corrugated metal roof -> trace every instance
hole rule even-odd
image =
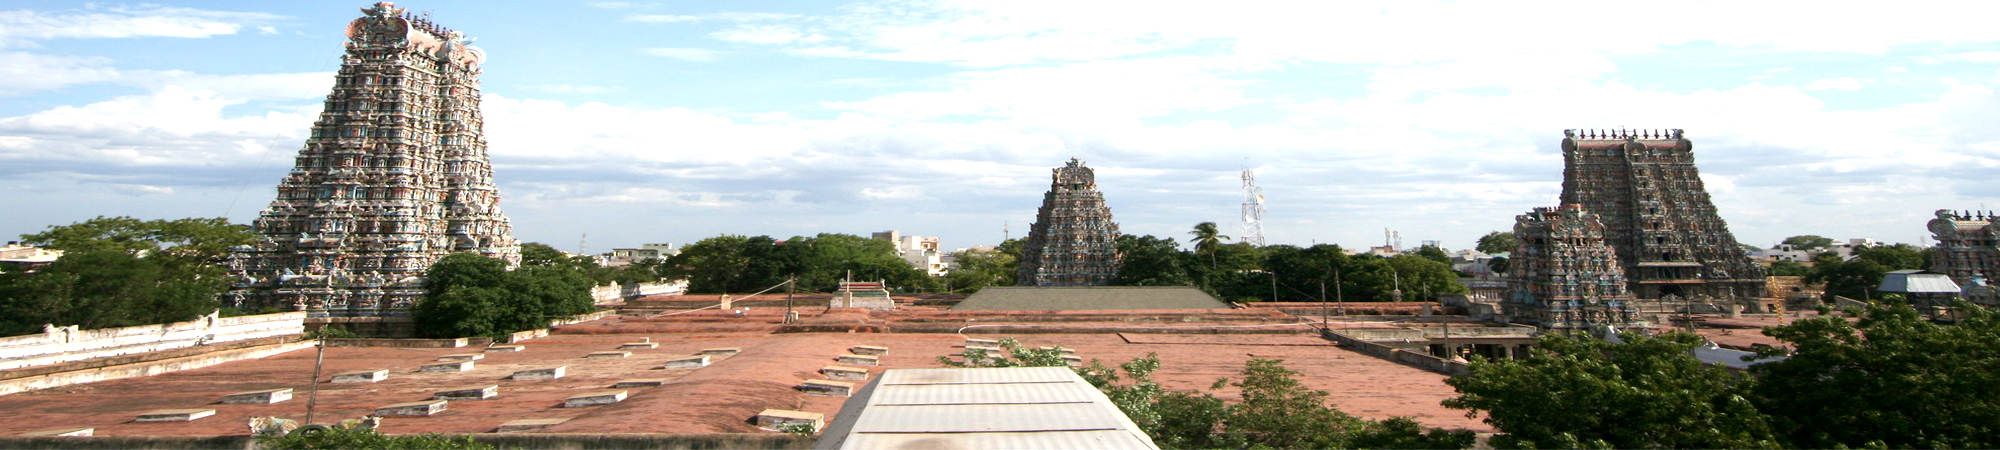
[[[894,369],[886,371],[848,400],[814,448],[1120,448],[1157,449],[1150,439],[1103,394],[1066,367],[1027,367],[1019,368],[935,369]]]
[[[1131,287],[1115,286],[1039,287],[990,287],[982,289],[954,306],[951,310],[1134,310],[1157,309],[1231,309],[1230,305],[1194,287]]]
[[[1877,290],[1883,292],[1918,293],[1960,293],[1962,289],[1946,275],[1915,270],[1898,270],[1886,274]]]

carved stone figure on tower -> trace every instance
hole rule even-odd
[[[1023,243],[1017,275],[1017,286],[1080,286],[1107,285],[1117,272],[1119,257],[1116,251],[1116,240],[1119,235],[1118,227],[1095,184],[1094,171],[1073,157],[1064,167],[1053,169],[1052,184]]]
[[[262,238],[258,244],[236,248],[232,265],[239,273],[229,303],[247,309],[294,306],[326,310],[335,315],[395,314],[423,296],[422,273],[431,263],[451,252],[472,252],[518,264],[519,249],[506,216],[501,212],[482,130],[478,77],[486,55],[460,33],[409,14],[388,1],[361,10],[364,16],[347,24],[346,52],[322,111],[295,160],[295,168],[279,183],[277,197],[252,225]]]
[[[1517,321],[1554,329],[1593,329],[1598,326],[1630,327],[1640,325],[1616,251],[1605,242],[1606,227],[1597,216],[1575,203],[1555,208],[1537,208],[1531,213],[1518,216],[1514,232],[1520,243],[1512,253],[1507,273],[1508,291],[1501,304],[1505,312]]]

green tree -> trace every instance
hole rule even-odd
[[[1184,266],[1185,254],[1174,240],[1152,236],[1121,235],[1116,242],[1121,259],[1116,275],[1110,284],[1122,286],[1188,286],[1193,284],[1193,280]]]
[[[954,254],[955,266],[946,277],[954,292],[973,293],[987,286],[1009,286],[1014,284],[1018,262],[1014,256],[995,250],[961,250]]]
[[[1468,292],[1465,286],[1459,282],[1456,272],[1452,271],[1449,264],[1418,256],[1404,254],[1383,259],[1385,266],[1391,270],[1389,287],[1391,291],[1399,284],[1405,295],[1404,301],[1432,301],[1439,294],[1462,294]],[[1380,282],[1379,271],[1377,275]]]
[[[1493,257],[1487,264],[1490,269],[1495,273],[1506,273],[1508,268],[1511,266],[1511,260],[1506,257]]]
[[[229,224],[223,219],[140,220],[128,217],[100,217],[70,225],[52,226],[41,233],[22,235],[24,243],[65,251],[64,256],[35,273],[0,273],[0,336],[39,332],[44,324],[77,325],[87,329],[130,326],[190,320],[219,308],[218,295],[228,290],[231,281],[222,263],[228,258],[230,247],[249,243],[253,238],[246,227]]]
[[[1468,410],[1469,415],[1485,412],[1487,422],[1503,433],[1492,440],[1498,448],[1775,448],[1779,446],[1765,416],[1743,395],[1749,378],[1697,360],[1688,352],[1703,341],[1682,332],[1653,337],[1627,333],[1620,344],[1589,337],[1544,335],[1537,352],[1525,359],[1491,361],[1475,357],[1468,374],[1446,380],[1460,395],[1444,402],[1447,407]]]
[[[1442,249],[1433,245],[1424,245],[1415,252],[1415,255],[1421,257],[1449,265],[1451,262],[1450,255]]]
[[[257,436],[256,448],[276,450],[317,450],[321,449],[360,450],[491,450],[495,446],[478,442],[466,435],[454,436],[432,433],[392,436],[382,434],[372,429],[360,428],[333,428],[309,432],[296,431],[282,436]]]
[[[1335,274],[1352,269],[1352,261],[1339,246],[1330,244],[1318,244],[1311,247],[1302,248],[1288,245],[1275,245],[1266,247],[1263,269],[1276,274],[1280,288],[1278,301],[1317,301],[1321,299],[1321,284],[1328,286],[1324,293],[1330,301],[1334,295],[1339,279]]]
[[[1854,312],[1858,320],[1825,315],[1767,329],[1764,333],[1788,343],[1792,350],[1786,360],[1751,367],[1759,380],[1753,396],[1759,409],[1770,414],[1776,429],[1793,446],[1801,448],[1867,447],[1886,448],[2000,448],[2000,435],[1994,432],[2000,421],[2000,402],[1994,399],[1995,386],[2000,384],[2000,317],[1982,307],[1960,303],[1963,318],[1951,326],[1925,321],[1916,310],[1906,305],[1870,306]],[[1777,356],[1781,349],[1770,349],[1764,353]]]
[[[1815,235],[1800,235],[1786,238],[1780,242],[1782,245],[1786,245],[1798,250],[1824,249],[1830,248],[1834,241],[1833,239]]]
[[[1843,296],[1855,299],[1868,299],[1879,297],[1875,290],[1890,269],[1873,260],[1861,258],[1842,260],[1839,256],[1829,252],[1816,255],[1814,266],[1807,274],[1804,280],[1808,283],[1824,283],[1826,287],[1826,295],[1829,300],[1834,296]]]
[[[1216,249],[1223,241],[1227,241],[1231,237],[1220,234],[1216,222],[1202,222],[1195,225],[1193,229],[1189,234],[1195,236],[1188,241],[1194,243],[1197,251],[1209,254],[1212,268],[1216,265]]]
[[[1858,250],[1855,254],[1855,258],[1871,261],[1889,270],[1928,269],[1931,259],[1928,249],[1921,249],[1911,245],[1898,243],[1900,244],[1871,246]]]
[[[1810,274],[1811,268],[1790,260],[1782,259],[1772,262],[1767,272],[1772,276],[1805,276]]]
[[[412,307],[411,313],[419,334],[429,337],[446,338],[477,336],[497,337],[514,332],[545,327],[555,318],[588,313],[594,310],[594,302],[589,293],[594,283],[575,268],[528,266],[509,272],[503,261],[469,253],[456,253],[440,259],[427,272],[427,296]]]
[[[1493,231],[1479,238],[1476,243],[1475,249],[1484,253],[1493,254],[1512,253],[1519,245],[1519,239],[1511,232]]]
[[[719,293],[733,290],[737,278],[751,265],[751,258],[744,254],[744,248],[749,241],[748,237],[736,235],[720,235],[695,242],[684,247],[680,253],[670,258],[668,264],[682,272],[679,277],[689,280],[688,291],[696,293]]]

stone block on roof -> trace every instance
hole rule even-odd
[[[854,387],[854,383],[840,381],[820,380],[808,380],[803,382],[795,388],[808,394],[817,395],[843,397],[847,397],[851,396]]]
[[[475,362],[470,360],[462,360],[460,361],[452,361],[424,365],[419,372],[462,372],[472,370],[475,366]]]
[[[617,403],[627,398],[629,392],[625,390],[613,390],[609,391],[603,391],[593,392],[571,396],[565,400],[563,407],[570,408],[594,406]]]
[[[667,380],[665,379],[629,379],[619,381],[610,387],[615,388],[656,387],[664,384]]]
[[[863,345],[859,346],[850,347],[850,353],[860,355],[884,355],[888,352],[889,348],[885,346],[874,346]]]
[[[490,352],[519,352],[525,350],[525,346],[519,345],[495,345],[489,347],[483,351]]]
[[[499,386],[497,385],[474,386],[455,388],[436,392],[433,398],[444,400],[471,400],[486,399],[496,397]]]
[[[386,379],[389,371],[385,369],[349,372],[334,375],[331,382],[336,383],[372,383],[381,381]]]
[[[484,354],[473,353],[475,354],[455,354],[445,355],[438,358],[437,361],[464,361],[479,360],[484,358]]]
[[[860,381],[867,380],[869,375],[869,370],[865,368],[834,365],[822,367],[819,372],[824,376],[831,380],[854,381]]]
[[[227,404],[271,404],[286,401],[292,398],[293,388],[277,388],[228,394],[223,397],[222,403]]]
[[[983,347],[998,348],[1000,344],[999,340],[989,339],[966,338],[964,342],[964,347]]]
[[[879,365],[879,358],[875,356],[851,354],[845,354],[835,358],[839,364],[851,366],[875,366]]]
[[[448,401],[444,400],[427,400],[423,401],[394,404],[381,407],[375,409],[375,415],[385,417],[417,417],[434,415],[447,409]]]
[[[658,347],[659,343],[645,342],[636,342],[632,343],[625,343],[620,345],[617,349],[624,350],[647,349],[654,349]]]
[[[600,351],[598,352],[592,352],[585,356],[586,359],[615,358],[625,358],[630,356],[631,352],[627,351]]]
[[[137,422],[183,422],[196,420],[214,415],[216,411],[212,409],[164,409],[151,411],[139,414],[135,420]]]
[[[557,366],[552,368],[534,369],[518,371],[509,376],[514,380],[544,380],[562,378],[566,373],[566,366]]]
[[[692,369],[706,367],[710,364],[710,356],[706,355],[698,355],[694,356],[682,357],[667,360],[662,367],[665,369]]]
[[[740,353],[741,349],[732,347],[730,348],[715,348],[705,349],[699,352],[699,354],[706,355],[719,355],[724,356],[733,355]]]
[[[20,434],[20,436],[33,437],[63,437],[94,436],[94,428],[90,427],[71,428],[64,428],[33,431]]]
[[[541,419],[519,419],[506,422],[499,426],[495,431],[501,433],[537,430],[566,422],[568,418],[543,418]]]
[[[824,426],[824,414],[800,411],[773,409],[765,409],[754,418],[758,427],[774,430],[783,425],[799,424],[810,425],[813,432],[817,432]]]

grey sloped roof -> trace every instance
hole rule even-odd
[[[1917,270],[1899,270],[1887,273],[1879,286],[1877,290],[1884,292],[1919,293],[1961,293],[1961,288],[1952,281],[1947,275]]]
[[[957,304],[951,310],[1132,310],[1155,309],[1231,309],[1230,305],[1194,287],[1129,287],[1117,286],[1039,287],[987,287]]]
[[[1156,444],[1100,391],[1065,367],[1019,367],[1015,368],[889,369],[848,400],[813,448],[818,449],[937,448],[962,449],[1088,448],[1099,449],[1157,449]]]

